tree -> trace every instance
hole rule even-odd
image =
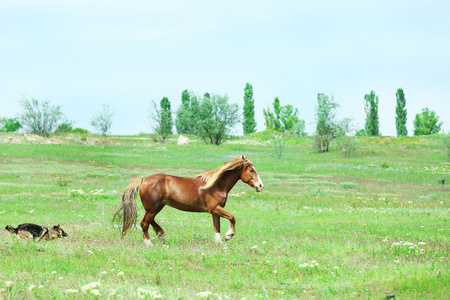
[[[98,115],[93,116],[90,123],[97,131],[98,132],[104,136],[109,135],[112,124],[112,117],[114,113],[111,111],[108,104],[102,104],[102,108],[101,111],[99,111]]]
[[[18,118],[1,118],[0,121],[0,132],[7,132],[7,133],[11,132],[15,132],[19,130],[22,126],[19,121]]]
[[[317,121],[316,130],[316,146],[319,152],[328,152],[331,141],[336,138],[345,135],[349,130],[351,119],[347,118],[339,122],[336,118],[336,112],[339,105],[334,100],[333,96],[330,98],[326,95],[320,92],[317,97],[316,116]]]
[[[397,136],[407,136],[407,130],[406,126],[407,116],[407,110],[405,109],[406,101],[404,93],[402,87],[397,90],[396,96],[397,102],[396,111],[396,128]]]
[[[64,117],[60,109],[60,106],[51,106],[49,101],[40,101],[31,97],[31,100],[25,98],[20,101],[20,105],[21,105],[24,111],[19,117],[20,123],[27,127],[27,131],[34,134],[37,134],[48,137],[57,127],[60,121]]]
[[[198,111],[196,119],[195,132],[204,142],[219,145],[225,141],[232,128],[236,125],[239,120],[239,115],[238,113],[239,109],[237,104],[230,104],[229,99],[227,95],[222,96],[213,94],[209,97],[205,97],[199,101]]]
[[[365,109],[366,117],[365,130],[367,135],[370,136],[377,136],[380,134],[379,132],[379,128],[378,105],[378,96],[376,96],[374,91],[371,91],[370,94],[366,94],[364,97],[365,101]]]
[[[281,106],[278,97],[275,97],[273,104],[273,113],[270,108],[263,109],[263,113],[265,120],[266,129],[274,130],[280,132],[286,132],[292,134],[294,129],[294,127],[297,123],[302,121],[298,119],[298,109],[293,107],[292,105]]]
[[[416,114],[414,121],[414,136],[423,135],[428,135],[432,134],[437,133],[441,130],[442,122],[439,122],[439,117],[434,111],[430,111],[428,108],[424,108],[420,114]]]
[[[155,131],[160,138],[163,143],[172,133],[173,122],[171,112],[171,106],[169,101],[167,97],[163,97],[160,103],[160,110],[153,100],[153,105],[154,109],[150,117],[155,121],[156,125],[154,128]]]
[[[182,92],[181,101],[181,105],[176,114],[175,124],[177,132],[180,134],[187,134],[192,132],[190,132],[189,123],[189,109],[191,101],[191,96],[187,89]]]
[[[280,118],[280,120],[283,126],[282,127],[286,133],[287,132],[292,133],[294,125],[300,122],[298,118],[298,110],[291,105],[288,105],[281,107]]]
[[[243,118],[244,118],[243,125],[243,129],[244,135],[256,132],[256,126],[254,106],[253,92],[252,85],[248,83],[246,83],[246,85],[244,89],[244,97]]]

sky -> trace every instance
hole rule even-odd
[[[276,96],[282,105],[291,105],[298,109],[300,119],[305,120],[307,133],[314,134],[317,93],[333,96],[339,106],[337,115],[339,119],[352,117],[356,129],[363,129],[365,124],[364,95],[373,90],[379,98],[379,114],[381,135],[396,136],[395,122],[396,90],[403,87],[406,98],[408,135],[413,135],[413,118],[425,108],[435,111],[443,123],[442,130],[450,133],[450,0],[319,0],[313,1],[289,0],[142,0],[138,1],[96,0],[0,0],[0,117],[17,117],[22,111],[19,100],[33,98],[61,106],[61,111],[79,127],[94,131],[90,121],[106,103],[114,113],[111,134],[124,135],[153,132],[149,116],[153,101],[157,102],[167,96],[174,112],[181,105],[181,92],[186,89],[198,95],[206,93],[228,95],[231,103],[237,103],[242,111],[245,84],[253,85],[257,131],[265,130],[263,110],[271,106]],[[242,126],[236,126],[234,134],[242,134]]]

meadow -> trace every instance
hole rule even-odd
[[[329,153],[320,154],[312,150],[311,137],[285,138],[287,144],[280,158],[275,154],[270,135],[258,134],[244,138],[236,138],[218,147],[204,144],[194,139],[189,146],[177,146],[175,136],[164,144],[156,143],[147,136],[113,136],[82,141],[75,137],[55,139],[32,139],[22,134],[0,134],[0,223],[2,227],[29,222],[49,226],[60,224],[69,235],[63,239],[39,242],[19,240],[4,230],[0,230],[0,299],[260,299],[400,299],[448,299],[450,295],[449,231],[450,191],[448,184],[437,184],[438,179],[450,179],[450,162],[441,148],[440,136],[395,138],[381,137],[361,138],[355,155],[347,156],[335,145]],[[166,206],[156,218],[166,233],[166,244],[160,242],[151,230],[153,247],[144,246],[140,227],[121,239],[119,229],[111,224],[112,214],[128,182],[135,177],[145,177],[159,172],[191,177],[218,167],[233,156],[245,154],[254,164],[266,187],[260,194],[240,181],[231,192],[226,207],[236,218],[236,235],[230,242],[215,244],[212,217],[208,214],[182,212]],[[138,198],[138,224],[143,216],[143,209]],[[222,238],[230,222],[222,219]]]

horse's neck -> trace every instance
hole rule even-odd
[[[240,174],[239,170],[231,170],[233,171],[229,171],[224,174],[220,183],[220,184],[217,185],[218,189],[222,192],[228,193],[234,186],[240,178]]]

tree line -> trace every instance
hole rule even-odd
[[[250,83],[246,83],[243,97],[244,103],[243,107],[242,118],[237,104],[231,103],[227,95],[222,95],[206,93],[202,96],[184,89],[181,95],[181,106],[176,110],[172,110],[168,97],[163,97],[159,103],[152,101],[152,108],[149,116],[153,121],[153,129],[161,142],[166,141],[169,136],[174,133],[174,127],[178,134],[194,134],[207,143],[218,145],[222,143],[232,134],[232,130],[238,123],[242,124],[244,135],[255,133],[257,124],[255,118],[255,101],[253,95],[253,88]],[[24,98],[19,102],[24,112],[15,118],[0,118],[0,131],[7,132],[14,132],[23,127],[28,132],[45,136],[55,133],[62,133],[76,131],[88,131],[80,128],[73,128],[74,122],[67,119],[61,111],[61,106],[52,106],[49,101],[42,101]],[[352,128],[352,118],[337,120],[336,115],[339,104],[331,97],[322,93],[318,93],[315,111],[316,123],[315,138],[317,149],[321,152],[328,152],[331,141],[350,132]],[[276,97],[271,106],[263,110],[265,130],[297,136],[305,136],[305,121],[300,119],[298,109],[290,105],[281,105],[281,101]],[[377,136],[381,135],[379,128],[378,103],[380,98],[372,91],[364,96],[364,107],[366,116],[364,128],[356,132],[356,136]],[[441,130],[442,122],[439,122],[439,115],[425,107],[421,113],[416,114],[414,121],[414,135],[425,135],[437,133]],[[397,136],[405,136],[409,133],[406,128],[407,114],[405,93],[401,87],[396,92],[397,105],[395,111],[395,121]],[[111,129],[113,113],[107,104],[103,104],[101,110],[89,120],[96,132],[105,136],[109,134]]]

